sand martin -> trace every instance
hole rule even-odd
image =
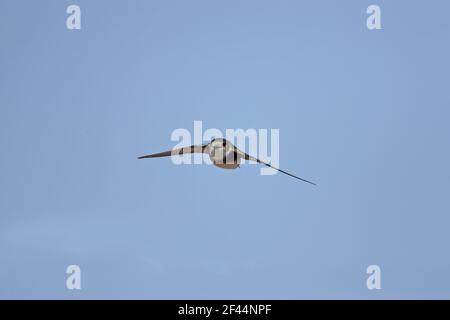
[[[239,167],[242,159],[253,161],[274,169],[285,174],[305,182],[315,185],[315,183],[299,177],[282,170],[251,156],[240,150],[230,142],[228,140],[221,138],[215,138],[209,143],[201,145],[195,145],[179,148],[164,152],[137,157],[139,159],[154,158],[171,156],[194,153],[205,153],[209,155],[210,159],[215,166],[225,169],[235,169]]]

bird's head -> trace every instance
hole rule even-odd
[[[232,144],[227,140],[223,138],[215,138],[211,140],[210,146],[213,148],[224,148],[227,150],[231,148],[232,146]]]
[[[221,138],[215,138],[211,140],[210,147],[210,156],[211,156],[217,160],[215,161],[221,160],[229,154],[234,151],[234,147],[232,143],[225,139]]]

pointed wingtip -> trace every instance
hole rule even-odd
[[[304,182],[308,183],[312,185],[317,186],[317,184],[311,181],[301,178],[295,176],[296,178]]]

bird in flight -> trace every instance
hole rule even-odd
[[[241,159],[250,160],[274,169],[292,177],[316,186],[315,183],[299,177],[282,170],[274,167],[267,163],[247,154],[240,150],[227,140],[222,138],[215,138],[209,143],[201,145],[195,145],[179,148],[164,152],[137,157],[139,159],[154,158],[171,156],[196,153],[205,153],[209,155],[210,159],[215,166],[225,169],[235,169],[240,167]]]

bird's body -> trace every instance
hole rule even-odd
[[[202,145],[194,145],[160,153],[142,156],[137,159],[162,157],[186,154],[189,153],[204,153],[208,154],[211,161],[217,167],[225,169],[235,169],[240,167],[241,159],[250,160],[272,168],[290,176],[311,184],[316,184],[312,182],[286,172],[247,154],[236,147],[230,142],[222,138],[215,138],[210,143]]]
[[[207,145],[206,150],[205,150],[208,154],[212,163],[216,166],[225,169],[235,169],[239,167],[241,158],[242,157],[236,156],[236,152],[238,149],[231,144],[231,143],[224,139],[214,139],[211,143]]]

